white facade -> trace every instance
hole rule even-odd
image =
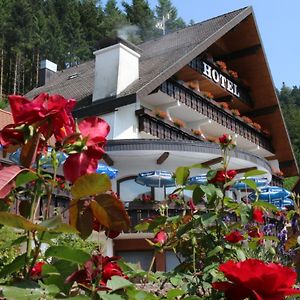
[[[136,52],[121,43],[119,43],[93,52],[96,57],[95,68],[95,79],[93,97],[93,101],[111,97],[118,95],[132,83],[139,78],[139,61],[140,55]]]

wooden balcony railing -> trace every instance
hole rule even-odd
[[[190,89],[186,87],[174,80],[170,79],[163,83],[159,88],[159,90],[189,107],[197,111],[203,115],[250,141],[259,146],[274,153],[270,138],[265,135],[253,127],[234,116],[220,107],[216,105],[211,101],[201,95],[197,92]]]
[[[272,176],[272,180],[270,184],[270,185],[274,186],[283,187],[283,177],[273,174]]]
[[[160,119],[156,117],[152,114],[150,110],[144,108],[136,111],[136,113],[139,119],[139,131],[143,131],[156,137],[160,139],[179,140],[190,140],[203,141],[203,139],[199,136],[194,135],[192,132],[184,128],[179,128],[169,121]]]

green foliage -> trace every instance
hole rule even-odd
[[[63,234],[61,235],[60,235],[54,240],[53,244],[55,245],[68,246],[74,249],[80,249],[87,253],[92,254],[92,252],[96,250],[101,251],[102,245],[94,241],[90,240],[83,240],[76,235],[74,234]]]
[[[25,241],[23,240],[25,239],[17,239],[21,236],[19,234],[10,228],[3,226],[0,230],[0,248],[1,252],[0,261],[0,271],[6,265],[12,263],[15,258],[20,254],[20,246],[21,240]],[[12,243],[17,240],[16,244]]]
[[[58,68],[62,69],[73,66],[93,58],[93,51],[99,48],[99,43],[103,37],[113,37],[120,36],[136,43],[161,35],[160,31],[155,27],[157,20],[161,19],[162,14],[170,11],[169,18],[166,23],[167,32],[176,30],[185,27],[184,21],[177,15],[177,11],[170,0],[160,0],[153,11],[146,0],[135,0],[131,3],[123,2],[123,9],[119,8],[117,0],[107,0],[104,7],[99,0],[44,0],[31,1],[23,0],[1,0],[0,5],[1,18],[0,23],[0,57],[3,61],[4,66],[3,73],[3,84],[0,88],[0,108],[7,107],[6,95],[14,93],[24,94],[38,85],[38,71],[40,61],[46,58],[58,64]]]
[[[280,102],[282,108],[283,114],[288,130],[291,140],[298,165],[300,165],[300,121],[299,123],[300,117],[300,88],[296,86],[291,87],[293,88],[287,87],[284,82],[280,90],[277,90],[277,92]]]

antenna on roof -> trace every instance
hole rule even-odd
[[[166,23],[170,18],[171,17],[170,14],[172,12],[172,8],[170,11],[165,14],[163,14],[162,19],[157,21],[156,25],[154,26],[157,28],[163,31],[163,35],[167,34],[166,33]]]

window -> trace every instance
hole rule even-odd
[[[136,176],[128,176],[130,177],[123,178],[117,181],[117,192],[121,199],[125,202],[130,202],[134,200],[135,199],[141,199],[143,194],[147,194],[151,195],[153,194],[151,188],[146,186],[143,186],[135,182],[135,180]]]

